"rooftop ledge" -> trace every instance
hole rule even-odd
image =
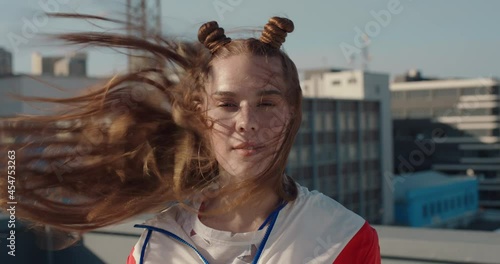
[[[382,258],[412,260],[417,260],[426,262],[459,263],[471,263],[498,264],[500,259],[500,233],[481,231],[455,230],[441,229],[416,228],[385,226],[374,226],[379,236],[381,252]]]

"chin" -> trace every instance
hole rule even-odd
[[[244,164],[246,165],[239,164],[239,166],[235,165],[237,169],[225,170],[227,172],[234,177],[238,179],[246,179],[250,177],[255,177],[264,171],[264,169],[258,169],[255,164],[251,165]]]

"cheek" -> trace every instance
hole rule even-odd
[[[287,108],[282,108],[280,109],[275,109],[271,111],[263,113],[260,119],[261,121],[261,127],[266,128],[268,128],[275,132],[279,132],[288,122],[289,120],[289,116],[288,114],[289,112]]]
[[[213,149],[217,152],[221,152],[222,150],[226,150],[228,147],[229,137],[230,139],[231,134],[225,126],[221,126],[217,121],[209,131],[209,135],[212,146]]]
[[[258,141],[263,143],[265,142],[269,144],[279,144],[283,141],[284,131],[285,127],[287,123],[287,117],[282,113],[278,114],[280,115],[276,114],[267,116],[263,116],[260,123],[260,128],[257,133]]]

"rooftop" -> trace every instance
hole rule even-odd
[[[415,228],[383,226],[375,226],[379,236],[382,257],[385,263],[493,263],[498,264],[500,259],[500,233],[480,231],[452,230],[442,229]]]

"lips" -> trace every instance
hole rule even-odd
[[[264,146],[260,146],[252,142],[244,142],[238,145],[232,148],[239,153],[244,156],[250,156],[254,155],[260,151],[263,147]]]

